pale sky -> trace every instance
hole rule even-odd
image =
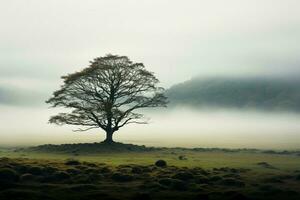
[[[126,55],[134,62],[143,62],[148,69],[156,73],[163,86],[168,87],[173,84],[187,80],[195,76],[283,76],[297,76],[300,72],[300,0],[141,0],[25,0],[0,0],[0,118],[5,118],[8,112],[13,116],[17,106],[29,113],[40,106],[45,107],[44,102],[61,83],[60,76],[87,67],[89,61],[98,56],[102,56],[108,53]],[[9,130],[6,124],[0,122],[0,133]]]

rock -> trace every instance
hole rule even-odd
[[[186,156],[185,155],[181,155],[177,157],[179,158],[177,159],[182,160],[187,160]]]
[[[25,182],[29,182],[37,180],[35,179],[37,178],[33,175],[29,173],[27,173],[20,176],[20,181]]]
[[[155,162],[155,165],[158,167],[166,167],[167,165],[166,161],[162,160],[159,160]]]
[[[260,162],[256,164],[258,165],[265,168],[272,169],[277,169],[275,167],[266,162]]]

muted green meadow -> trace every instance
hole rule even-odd
[[[23,152],[5,151],[0,154],[2,156],[13,158],[24,158],[35,159],[39,161],[54,161],[63,162],[69,159],[74,159],[83,162],[88,162],[103,163],[113,167],[116,167],[120,165],[129,165],[133,164],[140,165],[153,165],[158,160],[164,160],[171,166],[194,168],[195,167],[200,167],[204,169],[211,170],[215,168],[229,167],[230,168],[239,168],[252,169],[246,175],[247,178],[251,180],[258,180],[273,176],[274,175],[283,175],[291,173],[300,169],[300,156],[292,154],[290,155],[282,155],[257,152],[250,153],[248,152],[229,152],[217,151],[199,152],[187,149],[178,149],[168,149],[149,152],[128,152],[94,153],[74,155],[69,153],[50,153],[28,152]],[[257,165],[262,162],[268,163],[271,167],[271,168],[259,165]],[[178,157],[184,156],[183,161]]]
[[[75,159],[81,161],[103,163],[114,166],[126,164],[151,165],[158,159],[163,159],[170,165],[181,167],[200,167],[208,169],[223,167],[248,168],[259,171],[265,171],[267,170],[256,164],[260,162],[266,162],[275,167],[274,172],[300,170],[300,156],[292,154],[288,155],[273,154],[256,152],[255,153],[241,152],[229,152],[215,151],[201,152],[185,149],[184,150],[178,149],[169,149],[165,150],[161,150],[148,152],[128,152],[124,153],[120,152],[87,154],[87,153],[76,155],[65,153],[52,153],[26,152],[16,152],[12,150],[0,150],[0,157],[23,158],[53,160],[58,160]],[[181,160],[179,157],[181,156],[185,158]]]
[[[169,199],[210,199],[215,200],[226,199],[230,200],[269,199],[285,199],[298,200],[300,196],[300,157],[298,152],[274,153],[269,153],[262,151],[239,150],[235,151],[220,149],[198,150],[175,148],[162,148],[143,152],[136,151],[91,153],[83,152],[72,153],[31,151],[27,149],[0,149],[0,198],[19,200],[27,195],[27,199],[51,199],[55,200],[62,199],[78,200],[87,199],[106,199],[113,200],[130,199],[134,200]],[[158,160],[166,160],[166,166],[157,165]]]

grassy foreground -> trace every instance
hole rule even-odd
[[[199,151],[183,149],[168,149],[162,148],[149,151],[139,151],[90,153],[78,152],[73,153],[59,152],[54,153],[34,151],[10,151],[4,150],[0,151],[0,199],[75,199],[96,199],[139,199],[143,200],[152,199],[253,199],[300,199],[300,156],[295,154],[273,154],[254,151],[227,151],[219,150]],[[167,166],[154,165],[157,160],[166,160]]]

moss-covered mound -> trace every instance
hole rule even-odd
[[[158,148],[150,147],[145,147],[144,145],[140,145],[128,144],[113,142],[115,143],[106,143],[103,142],[99,143],[87,143],[67,144],[55,145],[51,144],[41,145],[39,146],[22,149],[18,149],[17,151],[29,151],[50,153],[69,153],[76,154],[89,153],[118,152],[146,152],[151,151],[158,150]]]

